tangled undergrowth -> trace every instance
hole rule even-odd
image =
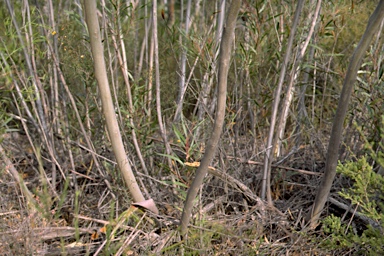
[[[154,199],[159,210],[157,215],[143,209],[133,201],[116,163],[105,124],[90,42],[82,6],[75,1],[6,1],[0,7],[0,16],[5,23],[0,29],[1,46],[0,113],[0,255],[365,255],[383,255],[383,182],[380,175],[384,175],[383,132],[382,34],[380,30],[362,61],[351,99],[347,120],[333,120],[337,103],[352,53],[375,6],[371,3],[340,0],[323,2],[319,10],[312,2],[305,3],[291,52],[287,51],[296,6],[286,1],[243,1],[238,20],[228,79],[226,115],[219,148],[197,197],[187,237],[180,237],[179,223],[187,192],[205,151],[205,143],[210,135],[217,99],[217,77],[221,29],[219,21],[226,12],[219,9],[218,1],[198,1],[192,8],[191,26],[188,34],[184,26],[185,1],[159,1],[170,5],[157,8],[143,1],[100,1],[99,7],[103,46],[115,113],[129,161],[145,197]],[[344,138],[338,156],[341,162],[318,227],[310,230],[306,222],[324,171],[328,141],[333,123],[342,121]],[[278,132],[270,125],[279,81],[284,82],[282,99],[293,97],[287,112],[279,113],[280,118],[287,114],[282,134],[278,136],[278,157],[272,163],[271,187],[273,207],[260,199],[263,175],[263,164],[269,131]],[[158,64],[154,55],[154,21],[158,21]],[[309,45],[304,55],[298,55],[306,41]],[[284,54],[291,54],[285,72]],[[181,81],[185,80],[185,96],[183,101]],[[311,24],[316,25],[311,37]],[[159,127],[163,123],[166,128],[164,132]]]
[[[192,161],[179,168],[182,178],[174,183],[167,177],[165,171],[151,174],[151,178],[137,170],[139,180],[148,188],[148,192],[156,202],[160,211],[159,216],[132,205],[127,191],[116,171],[113,155],[107,151],[102,157],[106,172],[103,177],[95,171],[94,165],[88,152],[81,150],[76,163],[76,169],[67,173],[67,181],[61,184],[56,184],[57,195],[53,195],[39,172],[39,163],[25,146],[25,139],[21,134],[14,133],[3,139],[7,157],[18,170],[29,190],[34,192],[37,205],[36,210],[26,203],[18,185],[9,173],[8,166],[3,166],[0,178],[1,207],[0,236],[1,244],[0,251],[2,255],[179,255],[332,255],[351,255],[358,250],[359,246],[347,247],[327,246],[332,234],[321,226],[316,230],[309,231],[305,226],[305,216],[308,212],[315,194],[315,190],[319,183],[324,162],[317,152],[321,149],[300,148],[288,158],[273,167],[273,179],[272,186],[274,206],[269,206],[258,198],[261,178],[261,162],[233,156],[227,146],[221,146],[218,161],[210,170],[200,194],[187,240],[182,241],[178,232],[179,219],[191,175],[196,167]],[[342,175],[336,179],[334,191],[331,195],[325,214],[342,217],[342,223],[348,223],[358,229],[367,229],[367,224],[363,218],[355,216],[345,200],[337,193],[346,181]],[[162,152],[161,144],[155,141],[158,149]],[[176,152],[177,144],[172,144]]]

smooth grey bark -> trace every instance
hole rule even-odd
[[[364,33],[351,58],[344,82],[338,105],[334,119],[330,140],[328,147],[326,164],[323,178],[318,190],[314,203],[311,210],[307,216],[307,219],[310,223],[310,228],[315,228],[317,224],[320,215],[328,198],[329,194],[336,172],[339,148],[342,136],[343,126],[347,111],[349,102],[353,87],[357,77],[357,73],[360,67],[363,58],[376,32],[377,32],[384,17],[384,1],[381,0],[369,20],[368,24]]]
[[[272,148],[274,133],[276,122],[278,109],[281,95],[282,87],[284,80],[288,63],[289,62],[292,50],[294,37],[296,32],[301,12],[304,4],[304,0],[300,0],[297,4],[294,18],[287,45],[286,53],[285,53],[283,62],[281,68],[281,72],[279,78],[278,84],[275,92],[273,105],[269,131],[266,149],[265,151],[263,175],[261,193],[261,199],[265,200],[266,195],[267,197],[268,204],[272,205],[272,201],[270,187],[270,180],[271,164],[273,159]]]
[[[234,38],[234,34],[237,18],[241,3],[241,0],[233,0],[229,8],[228,15],[223,33],[220,49],[219,60],[218,83],[218,93],[217,110],[215,118],[215,121],[212,133],[205,150],[204,156],[199,167],[196,172],[196,175],[188,191],[188,192],[181,219],[181,235],[185,237],[188,230],[188,226],[191,216],[194,200],[196,197],[204,178],[207,173],[209,165],[213,158],[217,149],[224,122],[225,114],[227,90],[227,82],[231,53],[231,49]]]
[[[89,35],[92,53],[95,68],[95,74],[100,92],[104,117],[105,117],[107,129],[111,140],[111,142],[118,166],[135,202],[143,202],[145,199],[137,183],[126,154],[120,132],[113,105],[104,58],[104,50],[101,41],[99,24],[97,14],[96,1],[92,0],[84,0],[84,6],[86,19]]]

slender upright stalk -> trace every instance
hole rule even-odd
[[[283,84],[285,76],[288,63],[290,59],[292,50],[294,37],[296,32],[300,16],[303,6],[304,2],[303,0],[299,0],[296,7],[295,14],[287,45],[287,47],[282,65],[278,83],[275,93],[270,124],[270,126],[264,160],[264,167],[262,184],[261,195],[261,199],[265,201],[266,194],[268,203],[272,205],[272,201],[270,187],[270,179],[271,165],[273,156],[272,151],[272,145],[277,116],[281,94]]]
[[[180,43],[182,48],[182,52],[180,60],[179,89],[177,103],[177,107],[174,119],[174,121],[176,121],[180,120],[180,117],[182,113],[182,111],[184,100],[185,93],[187,88],[187,84],[185,83],[186,77],[186,69],[187,55],[187,51],[183,46],[183,41],[182,39],[184,35],[180,35]],[[192,0],[188,0],[187,5],[187,12],[185,22],[185,26],[184,30],[185,36],[187,39],[190,25],[191,1]]]
[[[275,138],[273,145],[273,152],[280,152],[282,146],[282,142],[284,138],[284,133],[286,129],[286,125],[288,117],[289,108],[293,99],[294,92],[295,88],[294,86],[299,77],[301,68],[300,67],[304,56],[310,41],[315,30],[315,27],[317,23],[317,19],[319,16],[322,0],[318,0],[316,7],[312,15],[312,19],[309,21],[311,24],[308,32],[304,41],[298,48],[296,56],[290,75],[290,80],[288,86],[286,90],[285,96],[279,122],[276,132],[277,136]],[[279,157],[279,153],[277,154]]]
[[[365,31],[351,58],[351,60],[346,74],[333,123],[331,135],[327,153],[327,157],[323,179],[318,189],[317,195],[311,210],[307,216],[307,220],[310,221],[310,227],[315,228],[318,220],[326,202],[328,199],[329,194],[334,178],[335,177],[340,145],[342,136],[344,122],[348,108],[349,102],[353,87],[357,77],[357,73],[360,67],[363,58],[375,34],[378,30],[384,18],[384,1],[381,0],[378,4],[374,12],[371,16]]]
[[[107,128],[111,141],[114,153],[120,170],[124,179],[127,184],[135,202],[141,202],[145,200],[143,195],[138,185],[134,176],[125,151],[118,124],[116,117],[111,95],[104,59],[104,51],[101,40],[100,33],[100,29],[97,14],[96,1],[92,0],[85,0],[84,2],[86,21],[88,28],[90,39],[91,47],[95,68],[95,75],[98,82],[103,107],[103,111],[106,122]]]
[[[241,0],[233,0],[230,5],[221,43],[219,58],[218,90],[218,98],[216,115],[212,133],[207,145],[203,158],[199,167],[196,172],[196,175],[188,191],[188,192],[181,219],[181,236],[186,236],[188,230],[188,226],[191,216],[194,200],[197,195],[204,178],[207,173],[208,167],[214,157],[222,131],[225,115],[227,88],[227,81],[230,62],[232,44],[234,39],[234,34],[237,18],[241,3]]]
[[[159,58],[158,42],[157,21],[157,0],[153,0],[153,8],[152,12],[153,24],[153,28],[152,33],[153,31],[154,54],[155,72],[156,94],[156,109],[160,132],[166,149],[167,154],[170,155],[172,151],[168,140],[166,130],[163,122],[161,106],[161,99],[160,90],[161,86],[160,81]],[[174,169],[172,168],[173,166],[172,161],[169,157],[168,160],[169,168]]]

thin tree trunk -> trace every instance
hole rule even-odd
[[[111,141],[113,149],[119,168],[135,202],[141,202],[145,200],[138,185],[134,176],[125,151],[118,124],[116,117],[111,95],[104,59],[104,50],[101,42],[100,33],[100,29],[97,14],[96,1],[92,0],[85,0],[84,2],[86,21],[88,28],[90,39],[91,47],[95,68],[95,75],[98,82],[103,107],[103,111],[106,122],[107,128]]]
[[[274,132],[281,94],[282,87],[284,80],[287,67],[291,55],[295,33],[297,29],[298,24],[304,2],[303,0],[299,0],[296,7],[295,14],[291,29],[286,51],[282,65],[278,83],[275,93],[270,124],[269,134],[268,137],[264,160],[264,167],[262,184],[261,195],[261,199],[265,200],[266,195],[267,197],[268,204],[273,205],[272,201],[270,187],[270,180],[271,164],[273,160],[272,147]]]
[[[311,25],[307,36],[305,40],[301,45],[299,50],[291,72],[289,85],[286,91],[282,112],[277,130],[277,135],[275,139],[277,143],[274,143],[273,147],[276,148],[273,152],[277,152],[277,158],[280,154],[282,146],[282,142],[284,139],[284,133],[286,129],[286,125],[288,117],[289,108],[293,99],[294,91],[294,86],[297,82],[297,80],[300,75],[300,65],[306,51],[315,29],[321,6],[322,1],[320,0],[317,3],[316,8],[313,13],[311,21]]]
[[[323,178],[318,190],[314,203],[306,219],[310,222],[310,228],[315,228],[321,213],[328,198],[329,194],[336,172],[338,158],[339,148],[342,136],[344,122],[348,108],[349,102],[353,87],[357,77],[357,73],[360,67],[363,58],[375,34],[379,29],[384,17],[384,1],[380,1],[377,6],[374,12],[371,16],[365,31],[360,41],[353,54],[347,71],[335,116],[332,129],[330,140],[328,147],[326,164]]]
[[[233,0],[229,8],[228,15],[221,43],[219,59],[218,90],[218,99],[217,110],[213,130],[205,151],[204,156],[199,167],[196,172],[196,175],[188,191],[188,192],[181,219],[181,236],[186,236],[188,230],[188,226],[191,216],[194,200],[197,195],[204,178],[207,173],[208,167],[212,160],[217,149],[224,122],[225,114],[227,90],[227,81],[230,62],[231,52],[237,18],[241,3],[241,0]]]

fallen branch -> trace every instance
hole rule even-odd
[[[349,212],[359,219],[365,223],[370,225],[375,228],[376,228],[380,227],[380,223],[379,223],[373,219],[370,218],[361,213],[356,211],[349,206],[335,199],[336,198],[329,197],[328,200],[329,202],[346,211]]]
[[[285,166],[272,164],[271,167],[282,169],[286,170],[293,171],[304,174],[317,176],[321,176],[324,174],[315,172],[299,169],[294,168]],[[244,163],[254,165],[259,165],[263,166],[264,164],[265,163],[250,160],[246,160],[241,158],[229,156],[226,157],[229,159],[234,159],[240,162],[240,163]]]
[[[254,194],[245,184],[231,176],[213,167],[209,166],[208,169],[208,173],[212,175],[217,177],[226,182],[233,187],[239,189],[242,194],[243,194],[250,199],[251,199],[259,203],[262,203],[261,199]],[[184,164],[187,166],[195,167],[199,167],[200,163],[201,162],[197,162],[189,163],[188,162]]]

